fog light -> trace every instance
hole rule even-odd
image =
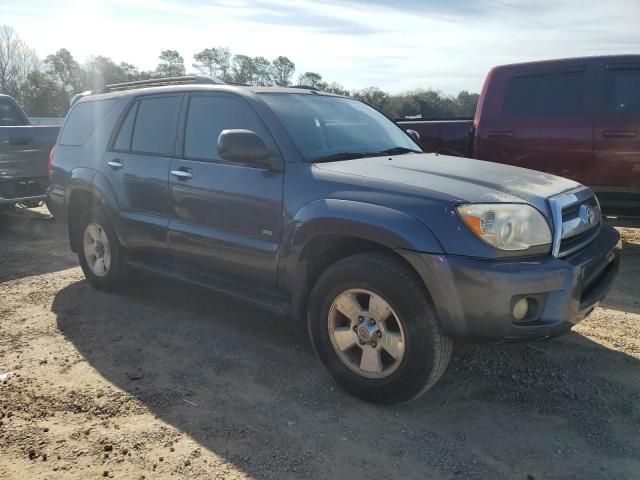
[[[529,311],[529,302],[527,298],[523,298],[518,301],[514,305],[512,314],[514,318],[518,321],[523,320],[527,315]]]

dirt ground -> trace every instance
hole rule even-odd
[[[0,379],[0,478],[19,479],[162,478],[234,479],[255,478],[394,478],[625,479],[640,479],[640,229],[620,228],[625,242],[621,271],[609,300],[569,335],[533,344],[457,344],[448,370],[433,390],[416,402],[396,408],[371,406],[354,399],[334,386],[313,354],[304,326],[263,312],[207,290],[138,274],[127,291],[108,294],[93,290],[84,279],[76,258],[68,249],[65,230],[48,216],[46,209],[22,210],[0,216],[0,374],[13,373]]]

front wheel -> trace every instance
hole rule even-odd
[[[441,330],[426,289],[410,268],[394,257],[385,254],[369,253],[352,256],[339,261],[330,267],[320,276],[311,293],[308,315],[310,337],[319,358],[335,381],[350,393],[364,400],[376,403],[391,404],[409,401],[419,396],[433,386],[443,373],[449,361],[452,349],[452,340]]]

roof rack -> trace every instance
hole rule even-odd
[[[317,91],[321,91],[319,88],[311,86],[297,85],[295,86],[288,86],[287,88],[306,89],[306,90]]]
[[[119,83],[106,85],[103,90],[104,93],[109,92],[154,86],[162,86],[178,84],[225,84],[225,82],[215,77],[200,75],[190,75],[188,76],[162,78],[154,78],[146,80]]]

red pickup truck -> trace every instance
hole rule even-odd
[[[424,151],[469,157],[544,171],[572,179],[590,186],[597,192],[604,211],[612,215],[640,216],[640,54],[578,58],[516,64],[495,67],[487,75],[473,119],[430,120],[399,120],[398,124],[405,130],[416,130],[420,135],[420,141]]]

